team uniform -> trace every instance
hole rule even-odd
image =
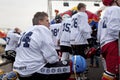
[[[118,60],[119,62],[118,47],[118,34],[120,30],[120,15],[119,17],[120,11],[120,7],[116,6],[110,6],[112,7],[108,7],[105,12],[102,18],[99,22],[98,29],[98,39],[100,43],[102,52],[102,54],[106,62],[106,70],[104,74],[108,74],[107,73],[111,74],[110,76],[114,77],[117,74],[119,74],[119,65]],[[113,80],[112,78],[111,80]]]
[[[91,38],[91,31],[92,33],[91,27],[88,23],[88,17],[86,13],[84,12],[80,12],[76,13],[76,14],[72,16],[72,22],[71,26],[72,24],[71,29],[70,38],[70,42],[72,46],[73,50],[76,55],[80,55],[84,57],[85,59],[86,57],[84,52],[87,47],[88,42],[87,39]]]
[[[15,50],[17,46],[19,38],[20,38],[20,34],[14,32],[14,30],[10,30],[7,34],[7,35],[6,39],[7,43],[5,50],[6,51],[11,50]]]
[[[19,38],[22,36],[18,33],[14,31],[16,30],[10,30],[7,34],[6,40],[7,44],[6,42],[5,53],[7,54],[3,56],[10,60],[14,61],[16,53],[16,49],[18,44]]]
[[[62,62],[58,62],[59,60],[59,58],[54,46],[54,44],[52,38],[52,34],[50,30],[46,27],[43,25],[35,25],[24,34],[20,39],[18,47],[16,50],[17,54],[15,60],[13,68],[13,70],[18,72],[20,75],[20,80],[52,80],[66,80],[70,75],[70,66],[69,61]]]
[[[62,55],[61,60],[64,60],[69,59],[70,56],[68,55],[72,54],[72,51],[70,41],[70,36],[71,22],[71,18],[68,18],[62,21],[62,25],[60,29],[60,31],[58,35],[57,39],[60,40],[60,49],[62,53]]]
[[[59,47],[57,37],[62,24],[61,23],[57,23],[55,24],[51,24],[50,27],[51,33],[52,31],[52,36],[55,48],[57,51],[58,53],[60,50],[60,45]]]

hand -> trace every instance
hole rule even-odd
[[[87,58],[89,58],[96,53],[97,49],[93,47],[89,49],[86,54],[87,56]]]

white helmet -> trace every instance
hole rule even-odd
[[[66,14],[65,13],[62,17],[63,21],[64,20],[71,17],[69,16],[71,15]]]

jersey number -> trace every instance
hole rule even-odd
[[[103,23],[103,28],[107,28],[105,21]]]
[[[73,24],[74,28],[77,28],[78,24],[77,22],[77,18],[73,18]]]
[[[57,35],[59,31],[59,29],[55,29],[51,30],[53,34],[53,36],[57,36]]]
[[[68,23],[64,23],[63,26],[63,31],[70,32],[70,24]]]
[[[34,32],[30,32],[26,34],[25,34],[22,36],[18,45],[18,48],[21,44],[21,42],[25,42],[23,44],[23,47],[29,47],[29,43],[31,39],[30,38],[33,33]]]

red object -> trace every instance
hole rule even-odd
[[[113,41],[108,43],[101,47],[102,55],[104,58],[106,62],[107,67],[107,71],[111,72],[109,73],[118,74],[119,72],[119,52],[118,48],[119,50],[118,45],[118,41],[116,40],[117,41]]]
[[[87,53],[87,58],[89,58],[96,53],[97,49],[93,47],[89,49]]]
[[[119,66],[120,64],[120,55],[119,57]]]
[[[59,12],[60,11],[55,9],[56,16],[57,15],[58,15]]]
[[[102,0],[103,4],[106,6],[111,6],[114,0]]]
[[[8,35],[7,34],[0,30],[0,38],[4,38]]]
[[[55,13],[59,13],[59,10],[55,10]]]
[[[86,9],[87,16],[88,14],[88,18],[89,22],[88,20],[89,24],[93,19],[96,23],[97,22],[99,21],[99,16],[98,16],[95,14],[87,10]]]
[[[77,80],[74,78],[68,78],[70,79],[66,79],[69,80]]]
[[[99,21],[99,17],[101,17],[96,14],[87,10],[86,11],[86,12],[88,16],[88,20],[89,24],[93,19],[96,23],[97,22]],[[62,13],[60,13],[60,16],[64,16],[62,15],[67,14],[71,16],[72,16],[72,10],[68,10]],[[100,12],[102,11],[98,12],[98,14],[102,13]],[[57,12],[56,10],[55,12]]]

